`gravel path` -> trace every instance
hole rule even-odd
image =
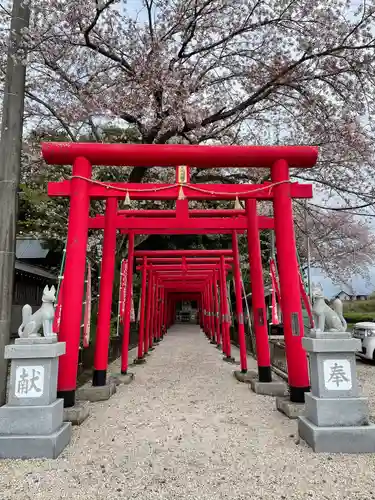
[[[290,421],[276,411],[274,399],[255,395],[247,385],[238,383],[231,374],[233,367],[221,361],[220,353],[193,326],[174,327],[144,365],[135,367],[136,381],[129,386],[121,386],[109,402],[93,404],[91,417],[79,428],[75,428],[72,443],[56,461],[0,461],[0,500],[51,500],[73,498],[80,500],[106,499],[210,500],[227,499],[235,500],[322,499],[375,499],[373,472],[375,461],[374,455],[331,455],[315,454],[303,444],[296,444],[296,421]],[[249,359],[250,368],[254,366],[254,361]],[[233,349],[234,354],[238,357],[238,349]],[[114,363],[112,370],[119,369]]]

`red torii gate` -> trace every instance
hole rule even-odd
[[[315,165],[318,152],[317,148],[305,146],[288,146],[284,147],[152,145],[69,143],[44,143],[41,149],[46,162],[63,165],[73,164],[72,180],[49,184],[49,195],[70,197],[70,205],[62,315],[60,330],[60,339],[67,342],[66,354],[60,360],[60,373],[69,374],[59,384],[59,397],[63,397],[65,406],[73,406],[75,401],[76,375],[78,356],[80,323],[79,306],[82,300],[90,198],[109,199],[123,198],[128,193],[134,199],[177,200],[183,185],[184,196],[191,200],[210,199],[254,199],[273,200],[276,240],[279,262],[280,285],[282,292],[282,304],[290,387],[291,401],[304,401],[304,392],[309,389],[307,362],[300,342],[302,318],[299,290],[298,265],[295,253],[295,244],[291,197],[312,197],[311,186],[290,184],[289,167],[309,168]],[[172,184],[149,184],[148,188],[128,183],[101,183],[92,179],[92,165],[115,166],[171,166],[186,164],[199,168],[220,167],[266,167],[271,169],[271,182],[260,185],[193,185],[187,182]],[[298,360],[293,366],[289,366],[289,360],[295,356]]]
[[[228,260],[222,262],[222,259],[209,259],[217,262],[215,264],[211,263],[191,264],[182,263],[178,265],[172,263],[169,265],[164,264],[156,265],[152,262],[148,263],[147,257],[143,257],[142,265],[137,268],[145,272],[150,271],[156,275],[163,283],[164,289],[172,289],[166,284],[173,281],[173,290],[181,290],[182,285],[185,294],[187,281],[191,287],[191,279],[194,283],[192,289],[201,288],[211,279],[214,287],[214,295],[216,304],[215,309],[218,311],[217,282],[218,278],[217,272],[221,272],[220,276],[221,286],[223,290],[223,282],[226,278],[221,275],[231,268],[227,264]],[[213,318],[211,319],[213,330],[217,335],[213,334],[210,338],[220,338],[219,329],[219,317],[217,314],[216,319],[216,324],[213,324]],[[243,351],[241,352],[242,368],[243,372],[247,371],[246,360],[246,351],[244,343],[242,346]],[[222,339],[229,335],[229,325],[226,325],[226,318],[223,318],[222,325],[223,330],[222,335]],[[229,345],[229,352],[227,352],[227,342],[223,344],[223,351],[226,356],[226,360],[231,359],[230,354],[230,343]],[[222,307],[227,303],[225,294],[222,300]],[[189,259],[198,261],[204,259]],[[244,340],[244,331],[241,333]],[[221,342],[217,341],[218,347]],[[200,294],[204,291],[200,289]],[[216,253],[213,249],[212,253]],[[212,294],[211,299],[213,300]]]
[[[185,234],[191,232],[195,234],[200,231],[204,233],[233,233],[233,229],[239,229],[239,232],[244,232],[248,224],[248,217],[243,216],[244,210],[219,210],[220,218],[215,217],[217,210],[189,210],[187,200],[176,200],[176,211],[124,210],[116,211],[114,200],[108,200],[105,215],[97,215],[89,220],[89,229],[104,229],[102,268],[101,276],[105,276],[105,281],[101,281],[95,352],[94,361],[93,386],[100,386],[106,384],[110,330],[109,326],[112,300],[112,291],[114,275],[114,257],[116,241],[116,232],[118,228],[127,227],[120,232],[129,233],[129,252],[128,265],[131,269],[133,265],[134,241],[134,235],[137,231],[132,226],[131,221],[140,233],[155,233],[174,234],[178,231]],[[267,334],[266,327],[262,333],[255,327],[258,340],[258,354],[260,381],[266,382],[271,380],[269,348],[261,338]],[[122,373],[126,375],[128,368],[128,349],[130,330],[130,321],[131,299],[129,294],[125,301],[124,328],[124,339],[122,351]],[[242,302],[238,307],[242,359],[242,372],[246,372],[246,362]],[[254,205],[256,225],[254,229],[270,229],[274,226],[272,218],[256,215],[256,206]],[[127,279],[127,290],[132,290],[132,274],[128,272]],[[263,282],[258,283],[259,295],[263,295]],[[252,263],[253,267],[261,268],[261,261]],[[148,218],[150,211],[154,217],[157,211],[158,218]],[[171,218],[171,212],[175,213],[176,217]],[[202,217],[207,213],[213,217]],[[165,228],[166,222],[165,215],[168,222],[168,228]],[[142,356],[138,356],[138,362],[141,362]],[[232,239],[237,247],[237,239]],[[141,335],[144,328],[142,320]],[[236,272],[239,277],[239,267]],[[190,217],[192,213],[196,218]],[[255,243],[259,240],[257,235]],[[225,359],[230,359],[229,354]],[[231,352],[228,346],[227,351]]]

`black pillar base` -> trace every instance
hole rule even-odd
[[[258,369],[258,376],[259,382],[272,382],[272,371],[270,366],[259,366]]]
[[[215,340],[211,340],[210,343],[211,344],[216,345],[216,341]]]
[[[92,385],[95,386],[106,386],[107,372],[106,370],[94,370],[93,372],[93,376]]]
[[[224,355],[223,360],[228,363],[235,364],[235,358],[234,358],[230,356],[225,356]]]
[[[69,391],[57,391],[57,399],[63,399],[64,404],[64,408],[74,407],[75,403],[75,390],[71,390]]]
[[[123,375],[127,375],[128,373],[128,371],[126,370],[121,370],[121,374]]]
[[[244,374],[246,374],[248,370],[246,369],[241,369],[241,373]]]
[[[221,349],[222,345],[221,347],[221,344],[217,344],[216,348],[219,349]]]
[[[155,350],[155,348],[153,347],[149,347],[149,351],[151,351],[151,352]]]
[[[304,403],[305,401],[305,393],[310,391],[310,387],[297,387],[289,386],[290,394],[290,401],[296,403]]]

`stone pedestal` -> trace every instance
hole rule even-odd
[[[141,365],[146,364],[147,360],[146,359],[142,357],[143,358],[135,358],[133,362],[134,365]]]
[[[306,441],[316,452],[362,453],[366,452],[375,453],[375,425],[369,422],[367,399],[359,396],[356,372],[356,353],[361,347],[360,340],[352,338],[350,334],[345,332],[331,332],[327,333],[312,331],[302,341],[303,346],[309,354],[311,393],[305,394],[305,416],[299,417],[298,428],[300,437]]]
[[[237,370],[233,372],[234,377],[240,382],[250,384],[253,379],[257,379],[258,375],[258,372],[254,370],[248,370],[245,374]]]
[[[78,401],[82,401],[97,402],[109,400],[112,395],[116,394],[116,382],[109,379],[106,385],[100,386],[93,386],[90,382],[77,389],[76,393],[76,397]]]
[[[116,384],[116,386],[123,384],[124,385],[129,385],[135,379],[135,375],[132,373],[123,374],[119,373],[115,373],[111,375],[110,380]]]
[[[257,379],[253,379],[250,383],[251,389],[257,394],[278,397],[282,397],[288,395],[288,389],[287,385],[283,382],[279,381],[265,382],[261,382]]]
[[[71,438],[71,424],[63,421],[63,400],[56,397],[57,389],[58,357],[65,353],[65,343],[57,342],[57,336],[47,338],[41,337],[34,338],[16,339],[15,344],[6,346],[5,351],[5,359],[11,359],[11,367],[10,384],[7,404],[0,408],[0,458],[56,458],[69,443]]]
[[[290,396],[280,396],[276,398],[276,406],[277,410],[284,414],[290,419],[296,419],[299,417],[304,415],[305,411],[305,403],[297,403],[290,401]]]
[[[64,408],[64,421],[71,422],[73,426],[79,426],[89,417],[90,413],[90,407],[88,401],[76,401],[74,406]]]

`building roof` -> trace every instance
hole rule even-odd
[[[16,259],[15,264],[15,270],[44,278],[55,281],[59,278],[55,275],[46,270],[43,269],[39,267],[23,263]]]
[[[336,297],[337,297],[342,294],[344,294],[350,297],[365,296],[371,295],[370,294],[369,292],[359,293],[355,291],[351,292],[351,293],[344,290],[340,290],[336,295]]]
[[[49,253],[49,249],[43,248],[43,240],[29,239],[16,239],[16,259],[42,259],[46,258],[47,254]]]

